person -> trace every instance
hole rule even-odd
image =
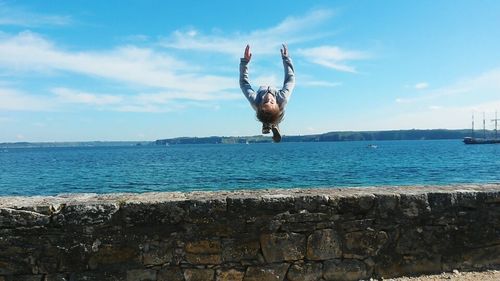
[[[245,47],[244,57],[240,61],[240,88],[252,107],[256,112],[256,117],[262,124],[262,134],[269,134],[272,130],[273,136],[272,138],[274,142],[281,142],[281,134],[279,128],[279,124],[283,119],[287,103],[295,86],[295,79],[294,68],[287,47],[284,43],[283,47],[280,51],[284,67],[284,74],[285,74],[283,87],[279,90],[270,86],[261,86],[256,93],[251,86],[249,80],[248,65],[252,57],[249,44]]]

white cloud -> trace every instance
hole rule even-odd
[[[0,69],[22,78],[25,74],[77,75],[100,79],[101,81],[129,86],[133,86],[134,92],[116,94],[92,93],[85,89],[75,89],[65,86],[50,89],[48,97],[42,88],[37,95],[20,90],[12,90],[10,86],[3,87],[11,90],[8,95],[4,92],[2,98],[5,102],[0,107],[9,110],[61,110],[70,103],[107,110],[159,112],[182,109],[190,101],[198,102],[242,99],[235,76],[215,75],[212,68],[205,67],[203,61],[196,65],[177,59],[174,55],[174,50],[157,49],[130,45],[117,46],[108,50],[74,50],[62,48],[55,42],[39,34],[29,31],[25,31],[15,34],[0,33]],[[239,57],[246,42],[252,43],[252,51],[257,53],[278,55],[281,44],[281,38],[287,38],[288,43],[292,44],[324,37],[330,34],[313,31],[333,16],[332,10],[316,10],[299,17],[289,17],[272,27],[243,34],[238,33],[231,35],[204,35],[193,29],[182,32],[174,32],[171,37],[162,41],[161,45],[172,48],[233,54]],[[330,47],[327,57],[331,67],[353,72],[354,68],[343,63],[348,60],[362,59],[363,53],[354,51],[342,50],[336,47]],[[255,85],[282,85],[282,79],[274,75],[263,75],[253,79]],[[306,85],[320,87],[335,87],[340,83],[323,81],[309,81]],[[297,55],[310,56],[313,51],[319,52],[324,50],[320,48],[297,51]],[[151,40],[141,34],[126,38],[130,40]],[[43,23],[41,15],[36,21]],[[220,105],[209,105],[215,108]]]
[[[133,46],[123,46],[108,52],[70,52],[61,50],[55,47],[53,43],[38,35],[31,32],[23,32],[15,36],[0,38],[0,66],[20,71],[50,71],[54,70],[71,72],[91,76],[99,77],[149,87],[196,92],[202,95],[208,92],[217,92],[227,89],[236,88],[234,78],[196,73],[195,68],[168,55],[156,52],[152,49],[140,48]]]
[[[297,52],[298,54],[303,56],[308,60],[313,63],[341,71],[355,73],[356,71],[355,67],[346,64],[347,61],[367,59],[369,56],[367,53],[359,51],[344,50],[336,46],[320,46],[312,48],[304,49],[299,49]]]
[[[304,86],[321,87],[337,87],[343,84],[341,82],[337,82],[321,81],[315,80],[313,81],[305,81],[300,84],[303,84]]]
[[[54,106],[48,99],[37,96],[30,95],[20,91],[14,89],[4,88],[0,88],[0,110],[11,111],[48,111],[53,110]]]
[[[486,111],[487,119],[493,118],[495,110],[500,110],[500,102],[499,98],[500,86],[500,69],[494,69],[482,73],[473,77],[459,80],[451,85],[442,87],[434,90],[425,92],[420,96],[413,98],[400,98],[395,101],[401,104],[408,104],[409,106],[404,107],[404,113],[394,113],[390,119],[385,119],[373,120],[372,124],[385,128],[469,128],[470,120],[472,113],[481,114]]]
[[[330,33],[321,33],[311,30],[322,24],[333,16],[333,11],[329,10],[314,10],[303,16],[297,17],[289,17],[284,20],[275,26],[267,29],[257,30],[245,34],[237,33],[226,36],[217,35],[204,35],[193,29],[185,31],[176,31],[168,38],[163,39],[161,44],[165,47],[188,50],[195,50],[230,54],[236,57],[241,56],[247,43],[251,45],[252,52],[260,54],[278,54],[282,43],[293,44],[308,41],[326,36]],[[286,37],[287,43],[281,40]]]
[[[140,34],[136,34],[134,35],[130,35],[123,37],[124,42],[125,41],[138,42],[146,42],[150,40],[150,37],[147,35]]]
[[[414,85],[415,90],[416,89],[419,90],[428,88],[429,84],[425,82],[421,82]]]
[[[45,15],[32,12],[20,7],[9,6],[4,2],[0,2],[0,26],[4,25],[13,26],[31,27],[40,26],[61,26],[70,24],[72,22],[72,18],[70,16],[62,15]]]
[[[93,93],[62,87],[50,89],[50,92],[54,95],[36,95],[9,88],[0,88],[0,110],[5,111],[48,111],[52,112],[68,110],[68,104],[84,106],[91,109],[125,112],[144,112],[155,113],[176,111],[183,110],[189,106],[214,109],[220,107],[216,102],[222,99],[229,100],[242,98],[241,96],[233,92],[210,93],[202,95],[196,93],[184,92],[171,92],[143,93],[135,95],[116,95],[97,93]],[[6,122],[10,119],[4,118],[0,118],[0,122]]]
[[[143,93],[139,94],[133,98],[137,103],[142,104],[162,104],[167,103],[173,100],[184,100],[201,101],[218,100],[223,99],[227,100],[234,99],[239,99],[240,95],[230,92],[208,93],[204,95],[192,92],[160,92],[158,93]]]
[[[500,100],[492,100],[492,101],[464,106],[454,106],[429,108],[425,110],[415,111],[411,111],[406,113],[394,115],[389,118],[381,120],[372,120],[371,122],[374,127],[379,126],[379,128],[407,128],[405,129],[416,128],[424,129],[431,128],[444,128],[453,129],[470,128],[471,114],[486,112],[487,119],[492,119],[496,109],[500,108]],[[487,128],[492,128],[492,122],[486,124]]]
[[[449,103],[454,101],[449,97],[469,97],[472,103],[474,100],[474,96],[479,94],[484,98],[490,97],[490,99],[497,96],[500,91],[500,69],[493,69],[480,74],[475,77],[468,78],[460,80],[451,85],[442,87],[431,91],[424,92],[424,94],[416,97],[406,98],[398,98],[394,101],[398,103],[414,103],[438,100],[442,100]]]
[[[187,106],[202,107],[213,107],[211,102],[223,99],[229,100],[232,99],[240,99],[240,96],[230,92],[212,93],[208,93],[201,95],[197,93],[185,92],[169,92],[141,93],[133,95],[115,95],[91,93],[65,88],[56,88],[51,91],[57,96],[56,102],[62,106],[65,103],[70,103],[81,104],[89,106],[96,106],[101,110],[128,112],[144,112],[155,113],[176,111],[185,109]]]
[[[51,90],[59,99],[62,103],[78,103],[92,105],[105,105],[116,104],[120,103],[123,99],[122,97],[114,95],[99,94],[95,94],[86,92],[71,90],[73,89],[61,88],[55,88]]]

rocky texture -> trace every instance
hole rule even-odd
[[[52,197],[0,197],[0,281],[31,280],[122,280],[223,281],[276,280],[301,281],[324,280],[353,280],[432,273],[455,270],[476,270],[500,265],[500,185],[480,185],[476,186],[355,188],[333,189],[309,189],[214,192],[125,194],[77,194]]]

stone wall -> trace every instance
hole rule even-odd
[[[99,195],[86,194],[51,197],[0,197],[0,281],[29,280],[94,280],[98,281],[117,280],[221,281],[226,280],[262,281],[273,280],[354,280],[438,272],[456,269],[463,270],[478,269],[500,265],[500,185],[483,185],[479,186],[354,188],[347,189],[275,190],[223,192],[163,193]]]

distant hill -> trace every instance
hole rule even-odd
[[[305,135],[297,135],[283,136],[282,142],[324,142],[347,141],[368,141],[391,140],[426,140],[449,139],[462,139],[470,135],[470,129],[450,130],[444,129],[414,130],[367,131],[346,131],[330,132],[321,134]],[[134,141],[118,141],[114,142],[104,141],[78,142],[30,142],[0,143],[0,148],[15,148],[38,147],[84,147],[107,146],[131,146],[154,145],[199,144],[223,144],[266,143],[272,142],[271,137],[259,135],[257,136],[241,136],[235,137],[231,136],[227,137],[222,136],[200,137],[182,137],[166,139],[160,139],[152,142],[148,141],[132,142]],[[494,131],[486,131],[488,135],[492,135]],[[482,132],[475,133],[482,136]]]
[[[388,140],[426,140],[449,139],[462,139],[471,133],[470,129],[451,130],[443,129],[419,130],[415,129],[411,130],[369,131],[350,131],[330,132],[322,134],[290,136],[284,136],[281,142],[321,142],[344,141],[365,141]],[[240,143],[252,143],[273,142],[270,137],[259,136],[227,137],[214,136],[210,137],[186,137],[156,140],[155,145],[192,144],[219,144],[223,143],[227,144]]]
[[[23,148],[46,147],[99,147],[122,146],[131,146],[150,145],[154,143],[147,141],[149,142],[139,141],[140,142],[134,141],[83,141],[81,142],[20,142],[4,143],[0,143],[0,148]]]

